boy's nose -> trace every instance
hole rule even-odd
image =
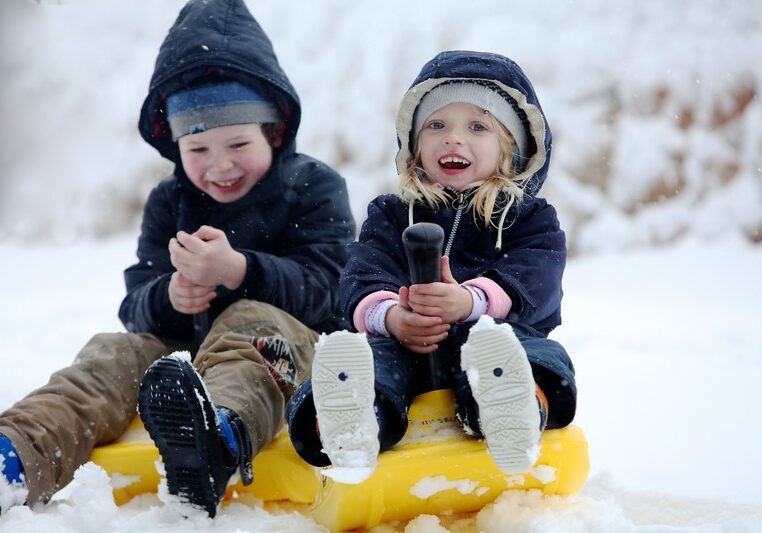
[[[219,177],[224,176],[226,172],[230,171],[234,166],[232,160],[226,157],[217,157],[212,163],[207,170],[206,175],[212,177]]]

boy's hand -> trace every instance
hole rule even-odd
[[[202,226],[192,235],[182,231],[178,232],[176,238],[171,239],[169,245],[170,259],[172,264],[186,279],[195,284],[206,287],[214,287],[218,285],[223,285],[231,290],[237,289],[243,281],[246,269],[246,260],[243,254],[232,249],[224,232],[210,226]]]
[[[408,288],[402,286],[399,293],[400,297],[398,304],[391,307],[387,313],[385,322],[387,330],[404,346],[412,352],[423,354],[434,352],[438,347],[438,343],[448,337],[449,324],[442,322],[441,318],[434,316],[424,316],[409,309],[408,296]]]
[[[473,302],[471,294],[466,288],[460,286],[453,276],[449,266],[449,258],[444,256],[441,263],[442,281],[433,283],[412,285],[409,290],[409,307],[416,313],[430,317],[438,317],[445,323],[454,323],[466,319],[471,313]]]
[[[174,272],[171,277],[168,292],[170,301],[174,309],[180,313],[189,314],[195,314],[205,311],[210,307],[209,302],[215,298],[216,294],[213,287],[207,287],[198,285],[190,281],[178,272]]]

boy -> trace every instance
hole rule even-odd
[[[346,328],[338,306],[337,281],[355,231],[343,178],[325,165],[294,150],[300,115],[299,97],[279,65],[269,40],[241,0],[191,1],[183,8],[160,49],[148,94],[141,111],[139,129],[145,140],[176,165],[174,173],[152,191],[145,206],[136,263],[125,271],[127,293],[118,313],[129,333],[97,334],[81,351],[73,365],[53,374],[48,383],[0,415],[0,511],[14,504],[44,502],[72,479],[75,469],[88,460],[94,447],[119,437],[132,419],[136,408],[163,458],[169,491],[214,515],[230,478],[239,469],[244,483],[252,482],[251,458],[272,439],[281,426],[285,401],[309,374],[317,332]],[[185,349],[195,354],[192,366],[188,357],[171,353]]]

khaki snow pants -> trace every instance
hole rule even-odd
[[[88,460],[94,447],[112,442],[123,433],[135,415],[139,384],[148,366],[163,356],[189,347],[165,342],[150,334],[105,333],[94,336],[79,353],[72,365],[52,374],[47,385],[34,391],[0,415],[0,432],[7,436],[17,450],[24,469],[28,491],[27,504],[49,501],[52,495],[71,481],[75,470]],[[317,334],[290,315],[268,304],[241,299],[232,305],[215,320],[193,363],[204,381],[214,404],[234,410],[243,420],[250,433],[254,455],[268,444],[284,423],[284,405],[293,392],[292,386],[277,383],[262,356],[251,342],[252,337],[281,336],[289,342],[296,374],[297,385],[309,377]]]

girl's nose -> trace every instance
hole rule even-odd
[[[452,144],[456,144],[458,145],[463,143],[463,136],[461,135],[455,130],[451,130],[444,136],[443,140],[444,144],[448,145]]]

